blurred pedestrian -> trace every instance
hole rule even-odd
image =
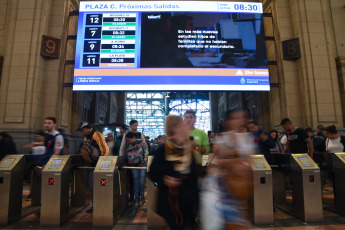
[[[271,160],[270,149],[275,147],[275,143],[271,136],[268,132],[264,130],[259,127],[257,122],[253,120],[250,120],[247,125],[248,130],[251,134],[251,138],[252,140],[257,146],[260,154],[264,155],[268,163],[271,163]]]
[[[0,134],[0,160],[2,160],[6,155],[11,154],[16,154],[18,153],[16,148],[16,144],[14,142],[12,137],[9,133],[5,131],[1,131]]]
[[[282,153],[283,149],[281,142],[280,143],[279,138],[278,131],[273,129],[273,130],[270,131],[271,138],[273,139],[275,144],[274,143],[274,147],[270,149],[270,152],[273,153]]]
[[[197,184],[196,162],[193,156],[191,142],[188,140],[189,136],[189,130],[185,125],[181,116],[170,115],[166,117],[166,127],[167,141],[164,145],[160,145],[157,150],[149,172],[149,178],[158,186],[157,209],[157,214],[163,217],[167,222],[171,230],[177,230],[184,229],[189,225],[193,225],[192,221],[194,217],[193,210],[195,206],[196,198],[196,194],[198,193]]]
[[[25,149],[31,149],[31,154],[36,155],[41,155],[45,153],[45,146],[40,146],[39,143],[43,143],[44,142],[46,133],[42,130],[38,130],[40,131],[37,131],[35,137],[35,141],[29,144],[24,146]]]
[[[250,162],[250,157],[248,156],[255,154],[256,148],[254,144],[251,140],[250,134],[246,130],[248,119],[247,111],[242,110],[227,111],[227,119],[224,123],[224,126],[227,131],[218,136],[216,140],[216,155],[218,166],[220,171],[219,175],[221,178],[218,185],[223,194],[224,199],[222,202],[224,217],[223,221],[225,224],[224,229],[243,229],[248,227],[248,205],[247,205],[252,194],[252,186]]]

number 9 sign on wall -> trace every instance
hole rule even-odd
[[[61,39],[51,37],[43,35],[42,34],[41,50],[40,54],[41,56],[51,58],[58,59],[60,55],[60,51]]]

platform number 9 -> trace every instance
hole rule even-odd
[[[56,50],[56,43],[52,40],[47,40],[45,44],[46,48],[45,51],[50,54],[54,53]]]

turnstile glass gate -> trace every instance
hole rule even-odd
[[[333,161],[334,181],[334,200],[337,213],[343,216],[345,216],[345,153],[335,153],[333,157]]]

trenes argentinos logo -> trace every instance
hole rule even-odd
[[[242,83],[240,84],[245,84],[245,82],[246,82],[244,78],[241,78],[240,82]]]

